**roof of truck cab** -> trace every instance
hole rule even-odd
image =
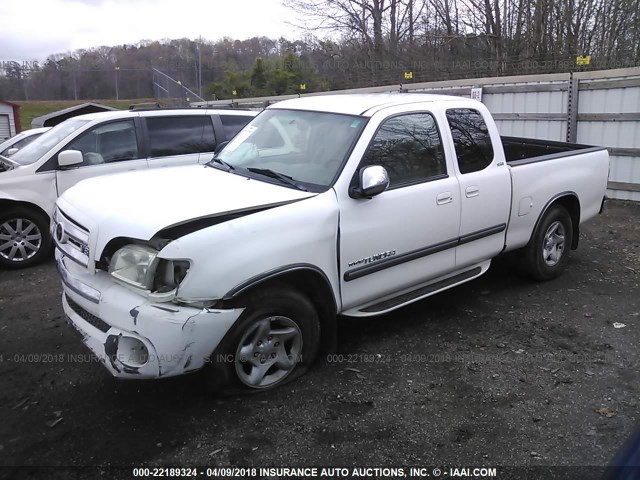
[[[374,93],[370,94],[344,94],[311,96],[282,101],[273,105],[268,109],[290,109],[327,112],[355,115],[370,116],[381,108],[414,103],[447,101],[446,102],[465,100],[462,97],[443,95],[404,93]]]

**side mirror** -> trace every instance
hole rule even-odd
[[[214,156],[217,156],[226,146],[229,142],[230,141],[224,141],[217,145],[217,146],[214,152]]]
[[[18,152],[19,150],[19,148],[15,148],[15,147],[7,150],[7,156],[10,156]]]
[[[76,165],[83,163],[83,156],[81,152],[77,150],[66,150],[58,153],[58,166],[63,167],[68,167]]]
[[[389,185],[389,177],[385,168],[379,165],[370,165],[372,166],[363,167],[359,172],[359,181],[357,186],[352,188],[349,193],[350,197],[358,199],[359,198],[367,198],[369,199],[385,191]]]

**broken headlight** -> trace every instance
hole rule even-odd
[[[132,244],[121,248],[113,254],[109,267],[109,273],[116,279],[131,286],[145,290],[151,290],[153,286],[153,281],[156,268],[159,260],[157,256],[158,251],[152,248],[145,246]]]
[[[171,292],[176,288],[184,278],[189,268],[189,262],[182,260],[166,260],[158,257],[158,251],[148,246],[132,244],[121,248],[112,256],[109,266],[109,273],[120,282],[138,289],[160,294]]]

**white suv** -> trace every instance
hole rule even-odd
[[[96,176],[133,170],[201,163],[210,161],[218,144],[229,140],[257,114],[251,111],[199,109],[155,110],[144,111],[117,111],[84,115],[71,118],[53,128],[9,158],[0,156],[0,267],[15,268],[30,266],[45,258],[52,245],[48,227],[57,197],[79,181]]]

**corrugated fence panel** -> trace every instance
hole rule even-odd
[[[577,139],[578,143],[602,145],[612,148],[609,181],[615,182],[616,190],[608,189],[608,195],[612,198],[640,201],[640,75],[634,76],[580,79],[579,94]],[[622,156],[614,149],[627,149]]]
[[[522,118],[502,119],[495,120],[501,133],[500,134],[558,141],[562,141],[566,139],[567,120],[565,116],[568,98],[568,89],[567,82],[531,82],[493,85],[486,88],[487,93],[483,93],[482,101],[493,114],[518,115]],[[539,119],[527,119],[527,114],[554,114],[559,118]],[[498,87],[513,87],[514,91],[500,92]],[[490,92],[497,90],[497,94]],[[517,91],[518,87],[522,91]]]
[[[444,94],[452,94],[469,97],[468,91],[473,87],[483,87],[482,101],[493,114],[502,114],[508,118],[495,120],[502,134],[559,141],[565,140],[567,125],[566,111],[568,99],[568,85],[566,80],[553,82],[536,81],[532,82],[497,83],[484,84],[480,81],[452,86],[427,86],[419,88],[413,88],[409,85],[404,86],[412,92],[422,92]],[[526,118],[528,114],[552,114],[560,118],[536,119]]]
[[[576,142],[593,145],[602,145],[610,148],[611,158],[610,185],[613,189],[608,191],[609,197],[640,201],[640,66],[627,69],[575,73],[573,83],[569,74],[554,74],[458,80],[425,83],[405,84],[401,87],[406,91],[455,95],[470,97],[472,87],[483,87],[482,100],[494,116],[501,134],[566,142],[568,130],[577,131]],[[296,95],[231,100],[212,102],[202,102],[193,106],[215,105],[264,106]],[[353,93],[399,92],[399,84],[303,95],[315,95]],[[579,87],[577,93],[572,88],[576,83]],[[576,93],[578,100],[576,109]]]
[[[472,85],[471,84],[467,85],[452,87],[436,87],[414,88],[408,90],[413,93],[427,93],[431,94],[452,95],[461,96],[469,98],[471,93],[467,94],[466,90],[470,91]],[[461,92],[461,90],[465,90],[466,91]]]
[[[555,141],[565,141],[566,137],[566,122],[554,121],[547,121],[527,120],[523,121],[515,120],[495,120],[501,135],[543,139]]]

